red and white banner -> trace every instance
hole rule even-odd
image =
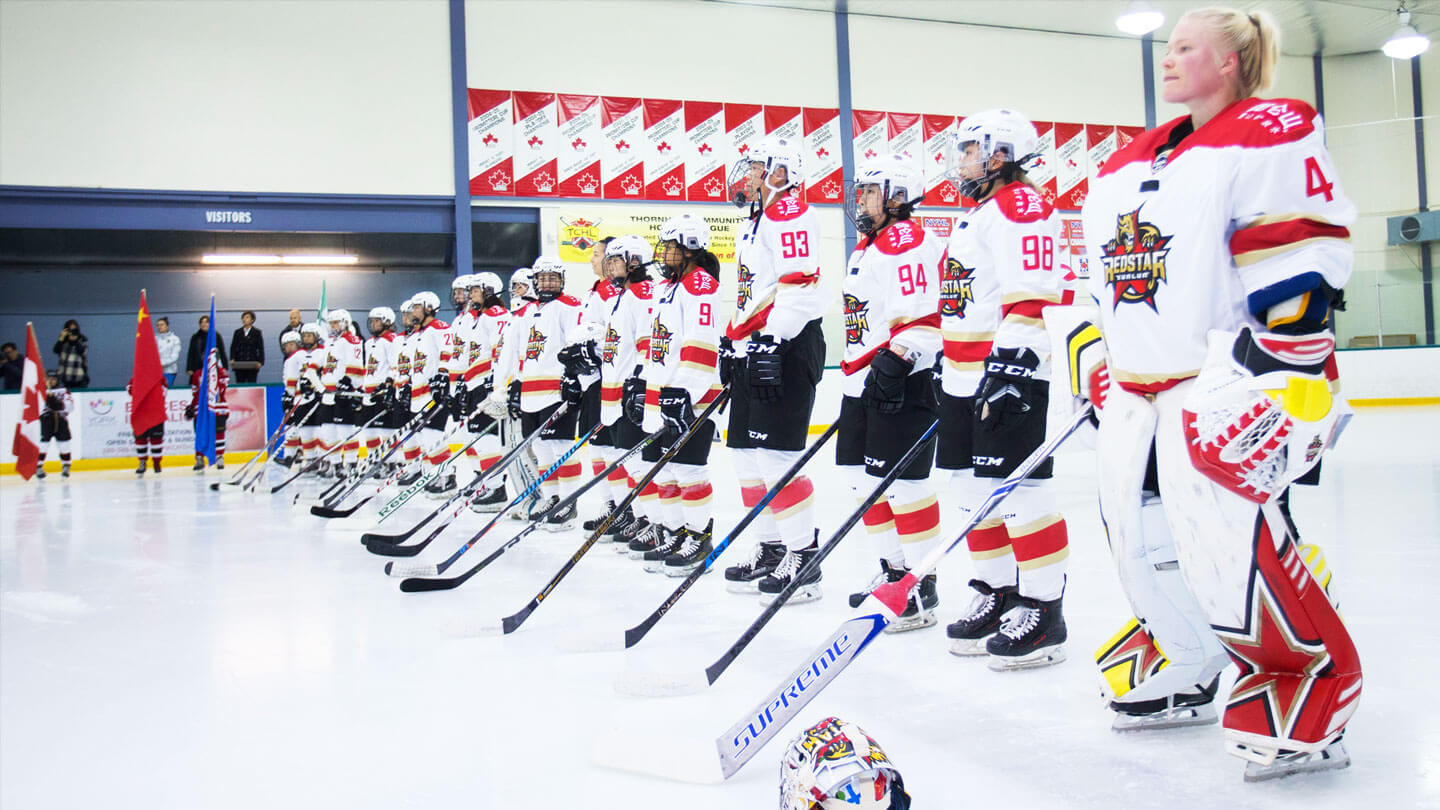
[[[516,149],[515,164],[517,179],[516,196],[556,196],[558,192],[558,114],[556,94],[548,93],[515,91],[513,95],[516,121],[515,140]]]
[[[468,89],[468,133],[470,193],[477,196],[513,196],[515,184],[513,161],[514,153],[512,92],[507,91]]]
[[[1099,170],[1117,149],[1117,140],[1116,127],[1112,125],[1087,125],[1087,176],[1092,179],[1098,174]]]
[[[804,126],[804,143],[803,166],[806,176],[806,198],[809,203],[840,203],[843,198],[843,162],[839,109],[805,108],[802,114]]]
[[[599,96],[589,95],[557,94],[559,147],[557,172],[559,181],[558,194],[563,197],[584,197],[597,198],[601,196],[601,149],[603,140]]]
[[[644,158],[644,169],[646,181],[645,198],[649,200],[685,200],[685,168],[687,145],[684,117],[684,102],[677,100],[645,99],[643,103],[646,150]]]
[[[1120,125],[1116,127],[1116,147],[1117,151],[1126,147],[1136,138],[1145,132],[1144,126],[1132,126]]]
[[[1056,122],[1054,126],[1056,149],[1056,207],[1063,210],[1080,210],[1088,191],[1088,162],[1085,125]]]
[[[923,116],[916,114],[887,113],[888,148],[890,153],[900,155],[906,159],[923,178],[924,168],[924,157]]]
[[[725,186],[729,164],[729,145],[725,135],[724,104],[719,102],[686,102],[684,112],[687,149],[685,173],[689,185],[686,196],[688,200],[698,202],[727,201]]]
[[[725,108],[726,133],[730,146],[730,154],[727,160],[734,161],[747,154],[752,146],[765,136],[763,105],[726,103]]]
[[[642,199],[645,190],[643,157],[646,150],[642,101],[638,98],[605,96],[601,100],[602,153],[601,157],[603,196],[608,199]]]
[[[1060,259],[1062,264],[1068,266],[1073,275],[1081,279],[1089,278],[1089,270],[1082,221],[1078,216],[1061,217],[1061,230]]]
[[[956,207],[960,205],[960,195],[956,185],[946,178],[946,152],[957,128],[958,122],[956,116],[942,115],[924,115],[922,121],[923,151],[923,170],[925,182],[925,206]]]
[[[765,130],[767,136],[771,135],[788,139],[794,142],[799,143],[803,137],[802,108],[798,107],[766,105],[764,110]]]
[[[888,135],[887,114],[883,112],[855,110],[852,115],[852,146],[857,172],[860,166],[880,156],[888,153]]]
[[[1038,156],[1031,164],[1027,171],[1028,176],[1039,190],[1044,198],[1053,205],[1058,198],[1056,168],[1056,148],[1054,124],[1050,122],[1038,122],[1034,123],[1038,136]]]

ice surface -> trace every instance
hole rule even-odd
[[[797,722],[731,780],[719,784],[714,741],[847,617],[844,595],[870,581],[876,562],[863,532],[855,532],[825,565],[822,601],[784,609],[714,685],[684,697],[642,698],[615,689],[673,675],[698,679],[762,609],[757,597],[726,594],[719,573],[706,576],[634,649],[620,651],[624,630],[646,617],[678,584],[603,546],[594,549],[515,634],[499,636],[498,619],[522,607],[583,541],[580,533],[535,532],[474,578],[453,591],[404,594],[349,532],[327,532],[321,519],[290,508],[291,488],[275,496],[211,492],[215,478],[173,468],[137,481],[129,471],[0,483],[0,808],[570,808],[773,808],[782,743],[801,729]],[[1295,511],[1306,540],[1322,545],[1365,666],[1365,695],[1345,740],[1355,762],[1350,770],[1246,786],[1241,761],[1225,754],[1216,725],[1151,734],[1115,734],[1099,699],[1090,654],[1128,616],[1096,516],[1091,453],[1063,452],[1056,479],[1071,532],[1068,662],[1049,669],[1005,674],[948,654],[942,628],[968,604],[969,561],[960,554],[941,566],[939,628],[882,637],[801,714],[800,723],[834,714],[862,725],[898,763],[919,808],[961,808],[984,803],[1016,808],[1214,807],[1267,808],[1440,807],[1440,720],[1433,708],[1440,570],[1440,408],[1362,410],[1326,465],[1322,486],[1296,490]],[[825,450],[814,471],[822,530],[836,525],[852,506]],[[727,450],[713,452],[718,536],[742,513]],[[489,517],[467,512],[413,562],[442,561]],[[456,564],[462,572],[523,526],[507,519]],[[438,503],[418,498],[384,527],[396,532]],[[577,639],[614,642],[617,649],[571,654]],[[744,536],[720,560],[721,567],[749,551]],[[356,525],[374,523],[373,505],[357,513]],[[952,499],[944,499],[947,524],[959,524]]]

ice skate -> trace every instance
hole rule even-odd
[[[44,469],[43,463],[37,465],[35,476],[36,479],[43,480],[47,475]]]
[[[759,590],[762,602],[768,604],[780,593],[786,589],[797,576],[802,568],[818,553],[818,543],[813,542],[810,546],[799,551],[787,550],[785,556],[773,572],[759,581]],[[790,606],[818,600],[822,594],[819,584],[823,573],[816,567],[804,576],[787,602]]]
[[[780,542],[761,542],[752,548],[751,555],[747,561],[738,565],[728,567],[725,571],[726,587],[727,592],[741,594],[753,594],[758,593],[759,582],[774,571],[786,554],[786,547]]]
[[[937,578],[933,573],[921,578],[917,587],[909,593],[906,611],[885,627],[883,633],[892,634],[921,629],[938,624],[933,611],[938,605]]]
[[[455,475],[452,471],[445,474],[438,475],[424,486],[424,491],[426,496],[433,499],[444,499],[454,494],[458,488]]]
[[[71,467],[71,462],[63,462],[61,470],[61,477],[66,478],[70,477]]]
[[[1219,683],[1218,673],[1207,686],[1196,685],[1195,690],[1150,700],[1131,702],[1111,700],[1108,705],[1116,714],[1112,726],[1113,730],[1119,732],[1154,730],[1212,724],[1218,721],[1218,714],[1213,704]]]
[[[600,514],[593,518],[586,520],[582,525],[582,529],[587,532],[593,532],[601,527],[608,520],[615,510],[615,503],[611,500],[607,500],[605,507]]]
[[[225,467],[223,452],[222,454],[217,455],[217,460],[215,466],[217,470],[223,470]]]
[[[1231,741],[1227,743],[1227,751],[1247,760],[1244,779],[1247,783],[1274,780],[1292,775],[1347,768],[1351,761],[1342,740],[1343,732],[1318,751],[1310,752],[1279,750],[1266,750]]]
[[[631,523],[621,532],[614,537],[615,547],[618,553],[629,555],[630,551],[629,545],[640,537],[650,524],[647,518],[639,517]]]
[[[900,567],[891,567],[888,561],[882,558],[880,562],[880,571],[863,590],[850,594],[848,598],[849,606],[853,608],[859,607],[870,595],[874,590],[882,585],[900,581],[907,571]]]
[[[542,500],[538,491],[533,493],[509,512],[509,517],[513,520],[529,522],[535,520],[531,516],[535,512]],[[541,515],[545,510],[540,510]]]
[[[1017,587],[1012,585],[992,588],[982,580],[972,579],[969,583],[970,587],[978,592],[967,613],[955,622],[947,626],[947,635],[950,640],[950,653],[959,656],[978,656],[987,655],[986,642],[999,629],[1001,617],[1016,605],[1018,597]]]
[[[565,531],[574,527],[577,514],[576,504],[572,502],[562,509],[554,510],[552,514],[544,520],[542,526],[546,531],[555,532]],[[559,502],[557,497],[551,507],[557,506]]]
[[[642,555],[644,569],[650,573],[659,573],[663,571],[665,566],[665,559],[680,548],[684,538],[684,529],[675,531],[663,526],[658,526],[661,536],[654,547]]]
[[[682,541],[676,550],[665,558],[663,571],[667,576],[676,577],[686,576],[701,566],[712,551],[713,518],[703,530],[698,532],[687,527],[681,529]]]
[[[135,475],[142,477],[146,471],[146,462],[144,458],[141,458],[138,465],[137,469],[135,471]]]
[[[152,464],[153,472],[157,474],[161,472],[161,456],[153,456],[151,460]]]
[[[200,472],[205,469],[205,460],[203,456],[199,456],[197,455],[192,469],[193,471]]]
[[[1061,611],[1061,600],[1041,601],[1020,595],[1017,605],[1001,617],[999,630],[985,643],[990,658],[987,666],[994,671],[1004,671],[1037,668],[1056,664],[1065,660],[1064,645],[1068,635]]]
[[[508,502],[503,488],[497,488],[488,490],[480,496],[472,500],[469,505],[470,510],[477,513],[498,513]]]
[[[542,497],[538,497],[528,502],[529,507],[525,513],[525,517],[528,521],[533,522],[539,521],[545,516],[548,511],[559,503],[559,496],[549,496],[548,498]]]
[[[399,487],[403,489],[412,485],[421,478],[422,472],[418,468],[413,470],[409,473],[401,476],[396,482]]]
[[[612,522],[602,537],[602,542],[611,542],[616,544],[619,549],[624,550],[623,543],[629,543],[626,539],[626,531],[632,526],[636,524],[638,520],[631,508],[627,506]]]

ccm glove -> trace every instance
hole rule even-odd
[[[784,348],[784,341],[777,342],[772,336],[762,336],[751,337],[747,357],[747,366],[749,377],[751,395],[757,400],[763,402],[777,402],[782,396],[782,352]]]
[[[580,404],[583,398],[584,392],[584,388],[577,376],[572,375],[568,370],[562,375],[561,386],[561,396],[563,401],[569,405],[574,406]]]
[[[622,400],[625,416],[637,426],[642,425],[644,420],[646,391],[647,389],[646,382],[638,376],[632,376],[625,381],[622,388]]]
[[[448,373],[444,372],[439,372],[432,376],[429,382],[431,397],[438,402],[440,406],[444,406],[449,398],[450,389],[449,388],[450,382]]]
[[[885,415],[897,413],[903,405],[907,380],[913,368],[913,364],[886,348],[880,348],[870,363],[870,370],[866,379],[862,399],[863,405],[879,414]]]
[[[194,420],[196,417],[196,405],[193,403],[186,407],[184,414],[185,419],[190,420]]]
[[[521,401],[522,386],[520,381],[516,380],[510,383],[507,390],[509,411],[511,418],[520,419],[522,414]]]
[[[593,340],[567,346],[558,353],[557,357],[564,366],[567,374],[577,378],[583,375],[598,372],[600,365],[600,358]]]
[[[727,336],[722,336],[720,340],[717,367],[721,384],[727,387],[733,381],[735,366],[738,360],[733,341]]]
[[[682,432],[688,429],[695,420],[695,416],[689,392],[682,388],[665,387],[660,390],[659,402],[662,416],[666,424],[678,432]]]
[[[985,373],[977,394],[978,420],[981,428],[992,431],[1004,429],[1031,411],[1041,382],[1034,378],[1040,363],[1039,357],[1032,349],[996,348],[985,362]]]

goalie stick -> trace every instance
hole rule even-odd
[[[289,421],[301,404],[297,402],[292,404],[290,409],[283,415],[277,428],[267,439],[262,449],[252,456],[232,477],[229,481],[210,483],[210,489],[217,492],[222,486],[233,487],[242,487],[252,467],[263,454],[269,460],[278,438],[282,443]],[[307,410],[304,418],[308,418],[311,410],[319,406],[317,401]]]
[[[636,486],[595,531],[582,544],[572,556],[530,602],[518,612],[502,619],[502,630],[506,635],[518,628],[550,594],[618,517],[635,499],[641,490],[653,480],[659,472],[699,431],[700,426],[727,401],[731,389],[727,385],[694,421],[661,456]]]
[[[471,448],[484,436],[488,434],[491,428],[487,427],[460,450],[433,467],[396,495],[381,508],[378,519],[382,521],[400,508],[450,467],[451,463]],[[369,494],[351,507],[343,509],[318,505],[311,507],[311,514],[324,518],[344,518],[352,515],[386,488],[397,482],[408,467],[391,471]],[[448,444],[449,432],[443,440]],[[420,458],[414,463],[421,463]]]
[[[712,566],[716,560],[770,502],[800,471],[837,431],[839,424],[838,419],[815,441],[766,494],[736,525],[705,559],[700,567],[691,572],[669,597],[642,622],[625,631],[625,645],[627,649],[638,643],[649,631]]]
[[[898,581],[877,587],[859,610],[869,612],[846,621],[792,673],[745,716],[716,740],[722,773],[727,779],[742,767],[876,638],[891,621],[906,609],[910,592],[922,578],[934,570],[942,558],[964,541],[970,531],[983,520],[1027,477],[1091,416],[1092,406],[1087,402],[1062,429],[1029,456],[988,495],[953,541],[932,550],[919,565]],[[798,573],[788,588],[778,596],[776,601],[788,596],[803,577]],[[809,565],[817,565],[825,552],[823,548]]]
[[[271,494],[276,493],[300,477],[314,470],[326,458],[343,447],[345,443],[356,437],[364,430],[370,427],[384,415],[383,412],[376,415],[358,428],[349,436],[337,443],[324,453],[308,463],[279,484],[271,488]],[[421,411],[412,422],[424,423],[419,418],[425,411]],[[327,488],[327,493],[331,488]]]

